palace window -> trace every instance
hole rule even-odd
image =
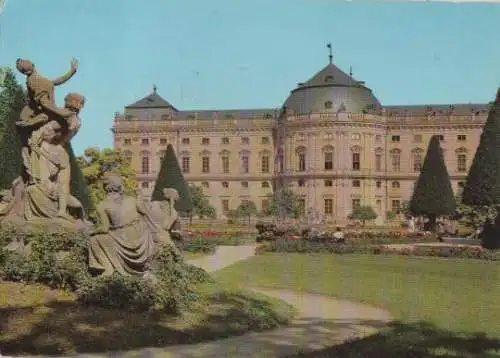
[[[270,140],[269,142],[269,137],[262,137],[261,140],[261,144],[269,144]]]
[[[229,144],[229,139],[228,137],[224,137],[221,139],[221,143],[225,145]]]
[[[333,199],[327,198],[328,199],[324,199],[324,214],[327,215],[332,215],[333,213]]]
[[[223,212],[225,213],[229,212],[230,208],[229,210],[229,200],[227,199],[223,199],[222,201],[221,199],[221,204]]]
[[[149,188],[149,182],[145,181],[141,183],[141,187],[145,189]]]
[[[391,139],[393,143],[394,142],[400,142],[400,136],[398,135],[393,135]]]
[[[141,173],[146,174],[150,172],[150,157],[148,152],[142,152],[141,155]]]
[[[467,158],[466,154],[458,154],[457,157],[457,171],[460,172],[466,172],[467,170]]]
[[[225,155],[221,157],[222,165],[222,170],[224,174],[229,174],[230,172],[230,163],[229,156],[227,155]]]
[[[181,143],[184,145],[189,145],[190,143],[190,138],[182,138]]]
[[[247,155],[245,155],[241,157],[241,169],[242,173],[249,173],[249,156]]]
[[[249,138],[247,137],[242,137],[241,139],[241,143],[246,145],[250,143]]]
[[[206,156],[203,156],[202,159],[202,173],[209,173],[210,171],[210,157]]]
[[[229,183],[227,182],[222,182],[221,184],[224,189],[228,189],[229,187]]]
[[[382,154],[378,153],[376,153],[375,156],[375,171],[381,171],[382,169]]]
[[[304,147],[300,147],[296,149],[297,159],[297,166],[298,166],[297,170],[300,172],[302,172],[306,170],[306,154],[305,149]]]
[[[141,140],[141,144],[144,145],[149,145],[150,141],[149,142],[149,138],[142,138]]]
[[[460,141],[466,141],[466,135],[457,135],[457,140]]]
[[[327,109],[332,109],[333,105],[331,101],[327,101],[325,102],[324,103],[324,108]]]
[[[298,182],[298,186],[301,187],[305,187],[305,180],[303,179],[299,179]]]
[[[270,159],[269,155],[263,155],[261,161],[261,169],[262,173],[269,173],[270,171]]]
[[[392,171],[397,172],[401,171],[401,152],[399,149],[395,149],[391,151],[391,155]]]
[[[182,169],[183,173],[189,173],[190,171],[190,157],[188,156],[183,156],[182,159],[181,164],[182,162]]]
[[[360,153],[352,153],[352,170],[359,171],[360,169]]]
[[[250,184],[246,181],[242,181],[244,182],[241,182],[241,187],[245,189],[248,189],[249,185]]]
[[[352,208],[353,210],[361,206],[361,200],[359,199],[352,199]]]
[[[444,141],[444,135],[438,135],[439,141]]]
[[[324,153],[324,169],[327,170],[333,170],[333,149],[329,148],[327,148]]]
[[[400,187],[400,182],[398,181],[393,181],[392,184],[392,188],[395,189],[399,189]]]
[[[414,150],[413,153],[413,171],[416,172],[420,172],[422,167],[423,161],[423,151],[421,150]]]
[[[267,199],[262,199],[261,202],[261,209],[262,211],[266,211],[268,210],[270,205],[269,204],[269,200]]]
[[[203,138],[202,139],[202,145],[209,145],[210,143],[210,138],[205,137]]]
[[[166,145],[168,141],[167,142],[167,138],[160,138],[160,145]]]
[[[202,187],[208,189],[209,187],[209,182],[202,182]]]
[[[378,189],[382,188],[382,182],[380,181],[376,181],[376,188]]]
[[[131,145],[132,142],[130,138],[125,138],[123,141],[124,145]]]
[[[361,184],[360,180],[353,180],[352,182],[352,186],[355,188],[360,188]]]
[[[264,188],[269,188],[269,182],[265,181],[261,183],[261,187]]]
[[[393,212],[397,212],[400,209],[401,205],[401,204],[400,200],[392,200],[391,205],[392,203],[392,210]]]
[[[331,180],[325,180],[324,182],[324,186],[327,187],[333,187],[333,181]]]

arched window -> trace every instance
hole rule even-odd
[[[227,182],[222,182],[222,186],[224,189],[228,189],[229,187],[229,183]]]
[[[392,171],[396,172],[400,172],[401,170],[401,150],[399,149],[394,149],[390,151],[391,157]]]
[[[467,149],[463,147],[459,148],[455,151],[455,152],[457,156],[457,172],[466,172],[467,170]]]
[[[413,171],[416,172],[420,172],[423,164],[423,158],[424,152],[422,149],[418,148],[417,148],[412,151],[412,157]]]
[[[300,172],[302,172],[306,170],[306,151],[305,147],[301,146],[296,149],[297,161],[297,170]]]
[[[333,105],[334,104],[330,101],[325,101],[324,104],[324,108],[327,109],[332,109]]]
[[[146,174],[150,172],[150,155],[148,151],[143,151],[139,154],[141,154],[141,173],[142,173]]]
[[[265,181],[261,183],[261,187],[264,188],[269,188],[269,182]]]
[[[324,160],[324,170],[333,170],[334,156],[334,151],[332,146],[328,145],[323,148]]]
[[[393,181],[392,184],[392,188],[395,189],[399,189],[400,187],[400,182],[398,181]]]

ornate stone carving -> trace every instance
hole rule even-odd
[[[24,59],[17,59],[16,68],[27,77],[28,100],[20,115],[20,120],[16,123],[21,141],[21,151],[23,162],[22,170],[19,177],[13,181],[12,189],[9,194],[4,193],[0,213],[3,222],[11,223],[18,227],[28,228],[32,226],[45,228],[49,225],[55,229],[61,226],[67,229],[78,230],[84,230],[84,211],[80,202],[70,194],[70,163],[66,145],[80,129],[81,123],[79,114],[85,103],[85,99],[82,95],[75,93],[70,93],[64,98],[65,104],[63,108],[56,107],[54,96],[54,87],[69,80],[77,71],[77,60],[72,60],[70,72],[54,80],[50,80],[42,76],[31,61]]]

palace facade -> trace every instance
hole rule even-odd
[[[370,89],[362,82],[345,73],[331,62],[310,79],[293,89],[281,109],[265,109],[198,111],[179,110],[158,94],[156,87],[149,95],[125,107],[124,113],[116,113],[112,130],[114,135],[114,147],[123,151],[130,159],[138,174],[138,180],[146,196],[151,194],[167,144],[173,145],[186,180],[202,187],[220,216],[247,200],[253,201],[259,210],[269,205],[269,198],[276,183],[289,184],[299,196],[305,212],[314,212],[326,219],[342,223],[356,205],[371,205],[382,219],[411,197],[432,134],[440,136],[448,171],[455,191],[460,190],[478,145],[481,132],[488,113],[489,104],[463,104],[404,106],[381,105]]]

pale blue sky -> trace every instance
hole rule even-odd
[[[500,80],[500,4],[394,3],[340,2],[331,0],[213,0],[209,1],[197,0],[9,0],[4,12],[0,16],[0,65],[13,65],[17,57],[26,57],[33,60],[41,72],[50,77],[58,75],[68,69],[71,57],[76,56],[80,62],[80,71],[69,83],[58,89],[58,104],[69,90],[85,94],[88,101],[82,114],[83,127],[73,142],[78,153],[88,146],[112,146],[111,130],[114,112],[146,95],[156,83],[160,94],[179,109],[275,108],[280,106],[297,83],[306,80],[328,63],[326,43],[331,41],[334,52],[334,62],[345,71],[352,65],[355,78],[365,81],[382,103],[387,105],[410,104],[485,102],[492,100]]]

